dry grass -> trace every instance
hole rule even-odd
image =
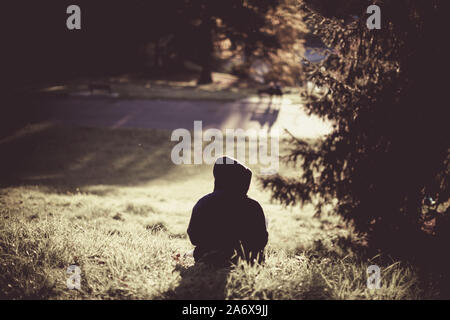
[[[175,166],[170,161],[171,144],[168,132],[152,130],[120,130],[73,128],[60,128],[42,124],[26,128],[0,140],[2,185],[0,192],[0,298],[79,299],[353,299],[415,299],[432,297],[433,292],[422,290],[413,267],[378,257],[370,262],[363,254],[363,238],[338,217],[324,213],[320,218],[313,218],[312,208],[284,208],[270,201],[270,194],[261,190],[256,180],[252,184],[249,195],[261,202],[269,221],[269,240],[266,265],[253,267],[243,264],[231,270],[213,270],[203,266],[194,266],[192,257],[183,255],[193,249],[185,234],[192,207],[198,198],[211,190],[213,185],[211,167],[206,165],[194,166]],[[369,291],[366,286],[366,267],[371,264],[379,264],[382,269],[382,289]],[[67,290],[67,267],[72,264],[80,266],[82,273],[81,290]]]

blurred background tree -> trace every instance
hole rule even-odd
[[[182,29],[186,27],[193,31],[188,35],[181,30],[181,34],[175,34],[176,41],[180,44],[176,47],[182,52],[187,52],[186,57],[201,66],[201,72],[198,80],[199,84],[211,83],[215,57],[219,47],[219,43],[226,41],[230,43],[229,50],[234,51],[240,50],[239,54],[244,54],[246,58],[259,48],[277,47],[278,42],[275,36],[261,30],[267,23],[268,11],[278,5],[278,1],[259,1],[249,0],[245,1],[237,0],[221,1],[191,0],[182,2],[182,20],[177,22]]]
[[[286,204],[313,203],[319,215],[325,205],[335,205],[335,211],[353,222],[359,230],[368,233],[371,245],[408,258],[417,258],[423,254],[429,264],[448,264],[448,258],[437,243],[448,243],[450,231],[448,221],[449,190],[448,186],[449,162],[449,146],[447,100],[448,57],[444,49],[442,33],[446,28],[447,2],[438,0],[358,1],[336,1],[306,0],[302,7],[306,16],[306,22],[332,51],[327,59],[316,65],[310,65],[305,72],[308,81],[325,90],[323,95],[305,94],[307,111],[333,121],[334,132],[321,141],[313,143],[293,138],[291,152],[285,159],[300,168],[298,177],[277,176],[263,179],[264,187],[272,189],[274,198]],[[382,19],[381,30],[369,30],[366,25],[366,8],[373,3],[380,6]]]
[[[235,57],[241,58],[240,76],[247,76],[252,61],[257,58],[266,59],[273,65],[273,79],[278,74],[293,83],[300,70],[298,62],[302,52],[301,39],[305,29],[295,0],[238,0],[218,1],[194,0],[145,0],[111,1],[99,0],[93,1],[81,0],[76,3],[81,9],[81,30],[72,31],[65,28],[66,10],[71,1],[54,1],[34,2],[20,0],[7,4],[5,11],[10,12],[4,21],[9,27],[5,37],[5,51],[10,83],[22,84],[55,79],[68,79],[76,77],[104,76],[129,72],[144,72],[151,77],[184,72],[186,61],[197,65],[198,83],[210,83],[212,71],[220,70],[225,61]]]
[[[279,82],[285,85],[299,85],[303,80],[302,67],[299,63],[302,59],[304,55],[304,40],[308,31],[306,26],[303,21],[302,11],[300,9],[300,2],[297,0],[285,0],[280,2],[278,6],[270,10],[268,14],[268,21],[264,30],[275,37],[279,44],[275,47],[271,47],[260,57],[267,61],[270,68],[269,72],[264,77],[266,82],[269,81]]]
[[[243,63],[240,67],[240,76],[247,76],[253,61],[261,59],[271,66],[270,80],[279,80],[293,84],[300,75],[301,67],[299,63],[303,51],[302,40],[306,31],[298,6],[298,1],[286,0],[269,1],[253,0],[234,0],[213,2],[204,0],[174,0],[170,10],[165,11],[154,1],[145,3],[149,8],[143,12],[153,12],[153,16],[164,17],[177,15],[169,27],[164,29],[173,37],[169,44],[172,55],[178,59],[175,65],[179,66],[186,60],[192,61],[201,67],[201,71],[198,81],[199,85],[212,82],[212,72],[214,68],[220,68],[220,64],[231,57],[239,57]],[[164,26],[166,22],[160,22],[157,18],[152,21],[153,26],[144,28],[150,30],[154,29],[161,30],[160,26]]]

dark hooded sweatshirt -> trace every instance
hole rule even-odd
[[[193,245],[195,245],[194,256],[196,262],[200,261],[219,266],[226,265],[232,262],[236,262],[238,257],[244,258],[252,263],[256,257],[261,262],[263,258],[263,251],[268,239],[264,213],[259,203],[246,195],[249,188],[252,172],[236,160],[226,157],[221,157],[216,160],[213,171],[215,182],[214,191],[200,199],[194,207],[187,232]]]

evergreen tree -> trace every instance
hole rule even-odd
[[[437,218],[436,227],[443,227],[448,214],[449,192],[448,184],[449,170],[449,146],[446,80],[448,76],[447,56],[444,52],[442,33],[446,28],[447,2],[442,0],[350,1],[333,1],[334,11],[329,9],[330,1],[308,0],[302,6],[308,23],[332,51],[328,58],[319,64],[310,66],[306,71],[307,80],[327,90],[322,96],[305,94],[307,111],[332,121],[334,131],[321,140],[314,143],[293,138],[292,149],[286,160],[300,167],[298,177],[275,176],[263,179],[264,187],[272,189],[274,198],[286,204],[313,203],[320,214],[325,204],[335,205],[335,211],[353,222],[358,229],[369,234],[373,245],[389,248],[393,252],[397,247],[400,254],[413,255],[427,235],[423,232],[425,223],[430,218]],[[381,29],[368,30],[366,7],[376,3],[381,9]],[[439,235],[444,236],[449,231],[447,226]]]

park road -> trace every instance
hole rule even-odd
[[[269,130],[278,129],[280,133],[285,129],[300,138],[314,138],[331,132],[332,128],[330,123],[326,122],[315,116],[309,116],[301,105],[295,105],[285,98],[264,98],[252,97],[247,99],[234,101],[215,101],[126,99],[96,96],[81,97],[77,96],[55,96],[53,97],[37,97],[27,102],[27,109],[31,108],[31,118],[27,122],[36,122],[49,121],[57,124],[94,127],[123,128],[148,128],[172,130],[180,128],[192,130],[195,121],[202,121],[202,129],[215,128],[225,131],[227,129],[243,129]]]

